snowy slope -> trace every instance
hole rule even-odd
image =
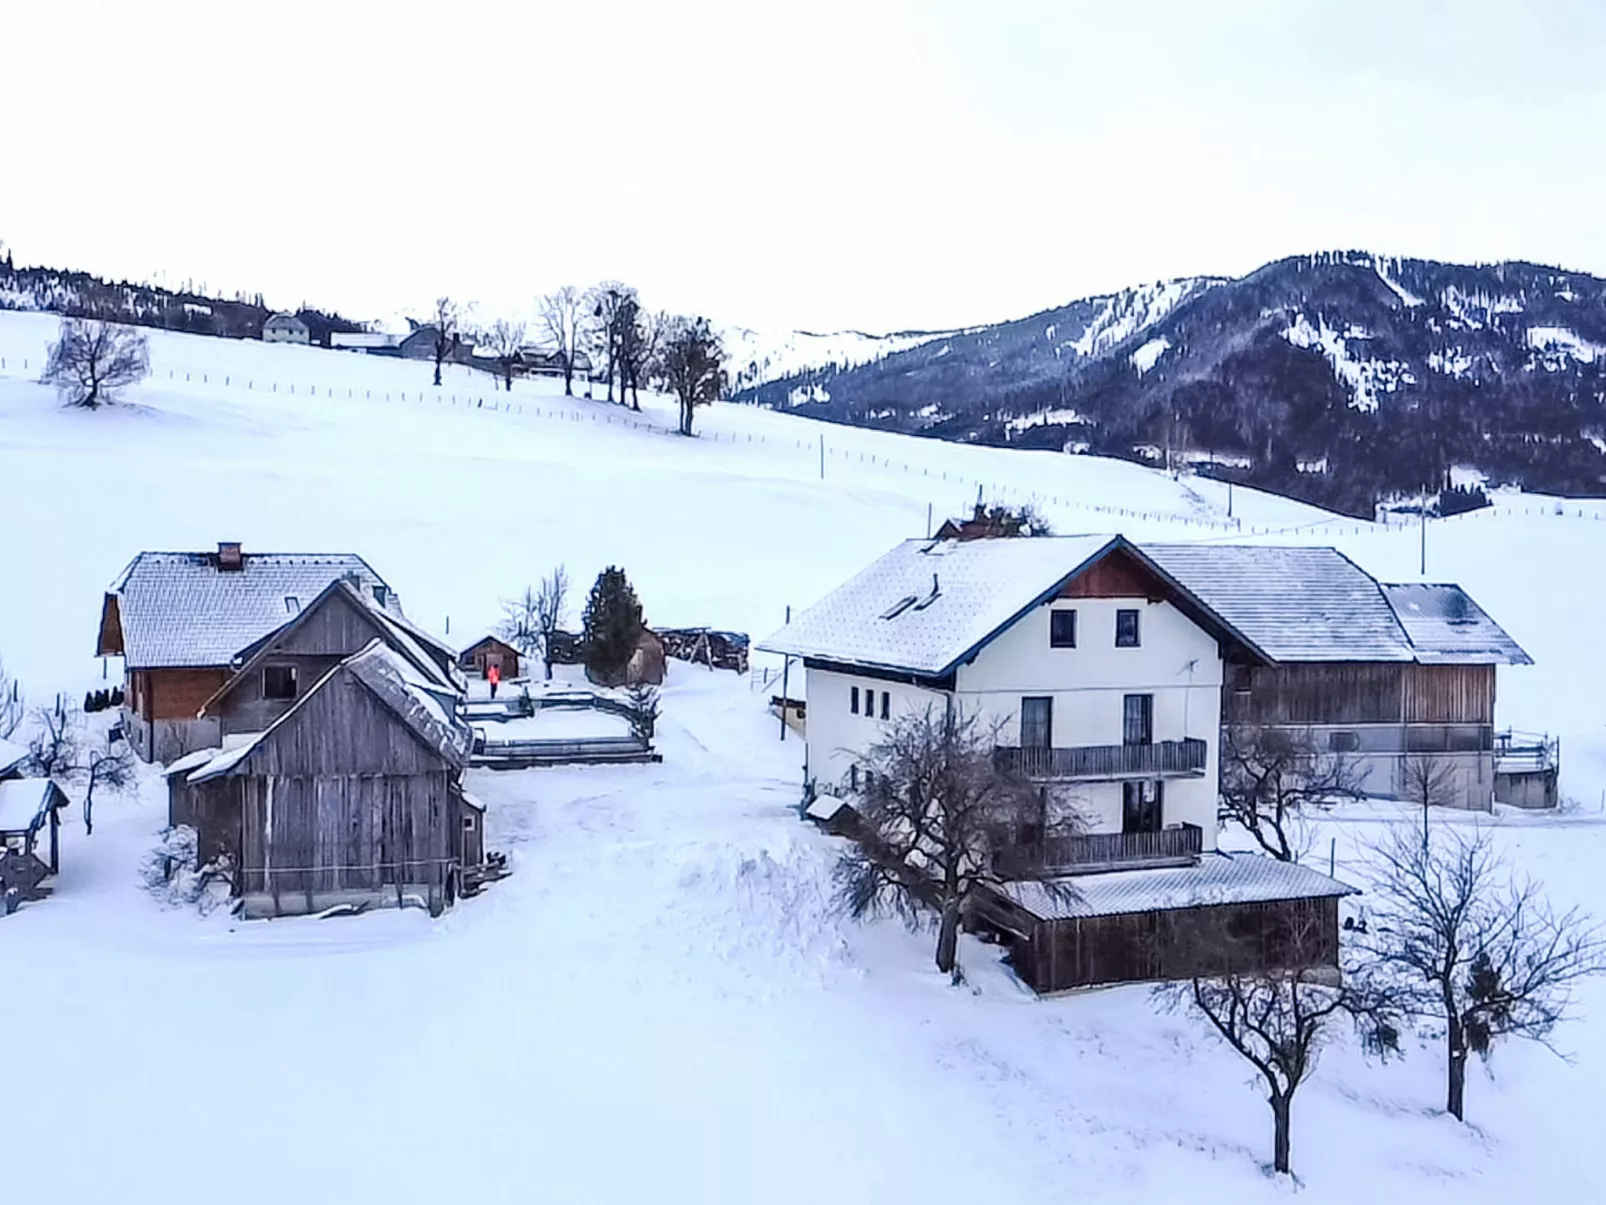
[[[136,868],[166,816],[157,783],[131,802],[101,802],[93,839],[69,815],[57,897],[0,922],[0,948],[28,988],[0,996],[0,1028],[39,1037],[11,1048],[11,1074],[29,1087],[25,1151],[8,1184],[18,1199],[212,1201],[222,1183],[241,1201],[879,1201],[912,1199],[1274,1202],[1288,1193],[1261,1172],[1270,1136],[1262,1093],[1192,1019],[1157,1014],[1141,988],[1034,1001],[998,966],[994,949],[967,941],[968,987],[956,991],[928,969],[929,941],[889,924],[860,928],[836,914],[829,899],[832,843],[796,821],[800,744],[778,741],[763,685],[677,665],[664,698],[663,766],[474,774],[493,846],[512,852],[515,876],[435,923],[418,914],[244,924],[160,906],[138,887]],[[54,324],[44,317],[0,314],[0,652],[37,698],[99,683],[92,642],[102,590],[135,551],[243,540],[248,550],[358,550],[399,590],[412,617],[463,645],[480,635],[506,597],[561,560],[582,585],[609,562],[627,568],[653,621],[767,631],[892,544],[976,496],[1036,497],[1061,532],[1122,530],[1137,538],[1332,542],[1385,577],[1415,576],[1419,531],[1375,528],[1261,494],[1225,488],[1092,458],[978,448],[819,425],[750,407],[718,406],[700,417],[701,439],[673,437],[671,408],[655,400],[641,416],[530,384],[501,395],[463,369],[432,391],[426,365],[172,335],[152,335],[153,378],[112,412],[66,413],[32,380]],[[1468,1087],[1475,1130],[1439,1115],[1439,1062],[1431,1048],[1384,1070],[1366,1066],[1347,1040],[1330,1047],[1295,1116],[1295,1160],[1308,1202],[1590,1199],[1606,1192],[1591,1127],[1606,1108],[1606,990],[1584,989],[1585,1018],[1557,1035],[1576,1063],[1509,1046]],[[1606,755],[1595,698],[1606,668],[1592,591],[1606,548],[1606,508],[1505,495],[1494,509],[1431,526],[1428,576],[1461,581],[1539,662],[1502,676],[1499,723],[1563,734],[1566,792],[1587,801],[1588,815],[1502,821],[1499,839],[1562,899],[1606,910],[1597,886]],[[1324,821],[1344,870],[1354,839],[1392,812]]]
[[[876,335],[855,331],[820,333],[803,331],[765,332],[739,326],[725,326],[719,331],[728,357],[734,390],[747,388],[830,365],[846,367],[870,363],[891,354],[959,332],[954,331],[904,332]]]

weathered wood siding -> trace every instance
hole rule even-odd
[[[265,668],[291,666],[297,671],[297,697],[311,690],[318,681],[345,658],[340,655],[282,655],[276,651],[259,664],[242,673],[227,694],[209,709],[218,716],[223,735],[263,731],[295,704],[296,699],[269,699],[262,693]],[[364,646],[358,645],[354,652]]]
[[[342,675],[304,702],[294,721],[275,730],[251,756],[243,781],[241,866],[244,893],[272,897],[275,911],[306,911],[342,894],[371,892],[390,887],[429,893],[432,903],[441,891],[461,847],[460,818],[450,792],[456,772],[437,751],[428,748],[357,681]],[[306,902],[285,902],[299,894]]]
[[[1069,582],[1060,592],[1061,598],[1141,598],[1151,601],[1160,601],[1172,593],[1165,585],[1143,566],[1123,551],[1115,550]]]
[[[229,677],[227,668],[187,669],[157,669],[145,671],[148,688],[148,700],[145,717],[152,720],[195,720],[200,709]]]
[[[1224,724],[1337,724],[1398,723],[1402,721],[1406,670],[1416,667],[1401,663],[1300,663],[1269,666],[1233,665],[1228,671],[1223,700]]]
[[[120,619],[120,603],[117,595],[107,594],[104,600],[97,647],[98,655],[123,655],[125,650],[123,635]]]
[[[1474,723],[1492,726],[1494,719],[1496,669],[1495,665],[1409,665],[1404,676],[1404,709],[1406,723],[1461,724]]]
[[[343,592],[337,590],[330,593],[321,604],[276,643],[275,652],[288,655],[345,657],[359,651],[375,638],[383,635],[373,618],[354,604]],[[303,598],[302,605],[310,605],[313,600]]]
[[[199,862],[203,865],[225,855],[238,862],[240,851],[240,835],[242,779],[226,777],[199,784],[189,784],[182,775],[175,775],[169,782],[169,825],[186,825],[196,830]]]
[[[1038,921],[1028,934],[1016,936],[1012,955],[1018,974],[1039,993],[1094,985],[1181,979],[1238,972],[1337,965],[1339,939],[1337,898],[1326,898],[1205,907],[1101,917]]]

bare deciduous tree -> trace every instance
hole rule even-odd
[[[431,323],[434,333],[432,349],[434,368],[433,385],[439,387],[442,383],[442,366],[444,361],[461,346],[463,313],[457,303],[448,297],[442,296],[435,300]]]
[[[705,318],[670,318],[663,339],[661,362],[662,376],[668,388],[676,395],[680,405],[680,434],[688,436],[692,434],[695,408],[718,400],[725,390],[726,377],[723,365],[724,354],[720,339]]]
[[[1572,987],[1583,978],[1606,971],[1606,942],[1589,916],[1578,909],[1554,911],[1533,882],[1517,878],[1495,854],[1486,831],[1468,836],[1442,825],[1427,841],[1398,826],[1371,848],[1373,909],[1365,943],[1376,964],[1385,971],[1400,1007],[1410,1014],[1444,1024],[1447,1056],[1447,1111],[1464,1121],[1466,1067],[1471,1053],[1489,1059],[1496,1039],[1510,1035],[1544,1043],[1570,1007]]]
[[[498,365],[501,369],[506,390],[511,393],[513,370],[525,341],[526,329],[525,323],[510,319],[497,319],[486,333],[487,342],[497,358]]]
[[[957,945],[960,923],[977,885],[998,880],[991,867],[992,833],[1040,812],[1041,800],[1030,783],[1001,769],[993,756],[1000,732],[951,706],[910,713],[895,718],[843,786],[865,826],[860,841],[841,858],[834,872],[842,901],[854,917],[893,913],[913,926],[930,910],[938,915],[937,968],[959,980]]]
[[[1319,1052],[1335,1020],[1343,1014],[1354,1023],[1367,1050],[1386,1056],[1398,1049],[1399,1017],[1391,996],[1358,969],[1341,980],[1335,968],[1319,966],[1324,937],[1315,918],[1293,921],[1285,952],[1286,969],[1194,979],[1155,988],[1155,994],[1171,1009],[1186,1008],[1202,1016],[1233,1051],[1252,1065],[1266,1086],[1274,1123],[1273,1166],[1277,1173],[1291,1174],[1291,1123],[1295,1095],[1316,1068]],[[1223,958],[1227,964],[1246,961],[1224,949]]]
[[[1254,724],[1239,724],[1228,729],[1221,751],[1221,780],[1217,819],[1240,826],[1268,853],[1282,861],[1297,861],[1306,850],[1307,837],[1300,819],[1309,806],[1363,797],[1364,779],[1342,754],[1322,752],[1307,735]]]
[[[659,359],[669,319],[663,312],[648,312],[634,303],[620,314],[618,350],[621,380],[621,400],[624,388],[629,387],[632,409],[639,411],[639,387],[644,378],[649,380],[660,367]]]
[[[634,310],[637,306],[635,289],[616,281],[604,281],[590,288],[585,295],[585,307],[589,314],[588,330],[592,343],[604,361],[607,384],[607,400],[612,402],[614,381],[620,370],[619,345],[622,316]],[[621,402],[623,402],[623,381],[621,380]]]
[[[91,320],[62,318],[57,340],[51,345],[41,383],[54,385],[66,405],[91,409],[116,401],[117,391],[144,378],[149,372],[148,343],[145,334],[131,327]]]
[[[541,645],[538,621],[538,605],[535,588],[527,586],[518,597],[502,601],[503,618],[497,625],[496,634],[526,657],[538,655]]]
[[[86,834],[92,834],[94,800],[97,789],[103,793],[123,794],[135,783],[136,765],[132,751],[125,742],[104,751],[92,751],[82,763],[80,774],[84,782],[83,815]]]
[[[1460,793],[1456,772],[1452,764],[1431,754],[1416,754],[1408,757],[1403,766],[1401,778],[1401,798],[1421,808],[1423,841],[1428,839],[1430,809],[1437,807],[1452,807],[1459,801]]]
[[[7,739],[16,733],[26,715],[26,700],[22,694],[19,682],[5,671],[3,658],[0,658],[0,739]]]
[[[37,708],[34,712],[36,730],[29,742],[29,772],[35,776],[51,778],[62,784],[69,782],[78,773],[81,754],[81,726],[78,716],[63,706]]]
[[[583,295],[577,287],[565,285],[540,298],[538,303],[541,322],[548,340],[562,360],[566,395],[571,397],[575,355],[580,348],[585,329],[585,309]]]
[[[542,580],[536,592],[535,616],[545,679],[550,680],[552,676],[552,649],[555,635],[561,628],[568,606],[569,581],[565,566],[559,564]]]

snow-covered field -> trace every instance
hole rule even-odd
[[[1033,1000],[979,943],[964,947],[970,983],[956,991],[930,969],[927,937],[843,920],[830,906],[831,842],[795,819],[801,744],[782,741],[754,683],[676,664],[663,700],[662,765],[473,774],[469,789],[488,803],[490,845],[510,851],[515,875],[436,922],[418,913],[244,924],[156,903],[137,873],[166,816],[159,786],[99,807],[93,838],[70,816],[56,897],[0,922],[9,988],[0,1003],[19,1139],[7,1188],[20,1199],[505,1201],[1278,1200],[1289,1190],[1265,1175],[1270,1115],[1245,1069],[1189,1018],[1158,1014],[1142,988]],[[985,493],[1037,500],[1058,529],[1151,538],[1331,542],[1383,577],[1415,577],[1419,532],[1367,526],[1269,496],[1215,486],[1099,459],[943,445],[728,406],[699,415],[700,439],[673,437],[671,407],[653,399],[642,416],[529,383],[506,395],[462,371],[431,391],[427,365],[153,333],[153,377],[111,412],[66,413],[35,383],[53,320],[0,313],[0,654],[38,700],[100,684],[91,651],[103,588],[137,550],[243,541],[247,549],[359,551],[398,589],[414,619],[466,645],[484,632],[507,597],[561,560],[582,585],[610,562],[626,567],[653,621],[767,632],[891,544]],[[1294,1162],[1310,1202],[1598,1199],[1606,1190],[1591,1128],[1606,1111],[1606,987],[1591,983],[1556,1041],[1574,1060],[1511,1044],[1469,1086],[1469,1128],[1440,1114],[1442,1063],[1431,1044],[1388,1068],[1367,1065],[1347,1040],[1331,1047],[1296,1109]],[[1565,903],[1605,910],[1597,867],[1606,851],[1606,741],[1597,699],[1606,664],[1594,602],[1606,544],[1602,507],[1507,497],[1495,508],[1428,529],[1428,577],[1461,581],[1538,660],[1502,676],[1499,723],[1560,734],[1571,815],[1498,817],[1500,845]],[[1385,808],[1321,822],[1317,849],[1335,840],[1341,878],[1357,839],[1395,816]]]

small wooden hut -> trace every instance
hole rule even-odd
[[[495,635],[487,635],[460,653],[458,665],[465,673],[473,672],[483,679],[492,665],[497,668],[503,681],[519,677],[521,664],[519,651]]]
[[[0,782],[0,856],[11,854],[35,858],[49,874],[59,874],[59,813],[69,804],[66,796],[54,782],[47,778],[15,778]]]
[[[203,862],[225,853],[235,864],[235,887],[248,917],[315,913],[339,906],[426,906],[435,914],[456,900],[464,869],[483,860],[482,808],[465,799],[460,780],[472,746],[472,730],[455,715],[455,696],[380,639],[326,673],[265,731],[245,737],[234,747],[194,755],[169,768],[171,820],[196,828]]]

